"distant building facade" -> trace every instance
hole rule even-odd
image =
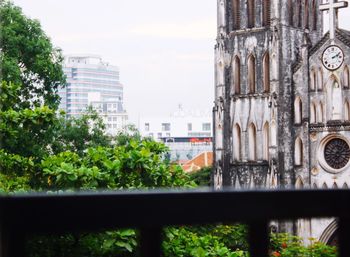
[[[118,67],[110,65],[102,61],[102,57],[90,55],[74,55],[65,57],[64,72],[67,77],[67,82],[66,87],[59,90],[59,94],[61,98],[60,109],[64,110],[68,116],[78,117],[86,111],[88,106],[92,106],[100,115],[104,119],[108,133],[113,135],[120,129],[126,125],[128,118],[127,114],[123,107],[123,86],[119,80],[119,71]]]
[[[179,110],[171,115],[162,117],[144,117],[139,120],[138,128],[142,136],[151,137],[158,141],[162,141],[167,145],[168,145],[171,151],[171,160],[176,161],[185,161],[190,160],[203,152],[212,151],[212,116],[210,111],[185,111],[180,108]]]

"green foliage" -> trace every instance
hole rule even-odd
[[[196,172],[193,172],[189,174],[192,180],[199,186],[210,186],[211,184],[211,177],[212,167],[205,167]]]
[[[302,240],[300,237],[294,236],[287,234],[272,234],[270,242],[271,246],[271,257],[296,257],[294,256],[302,257],[334,257],[338,256],[336,247],[326,245],[317,241],[314,239],[310,239],[310,244],[307,246],[304,245]]]
[[[41,106],[41,100],[43,100],[45,105],[52,107],[57,107],[60,99],[56,93],[59,85],[65,85],[65,78],[62,67],[63,58],[60,50],[53,47],[50,41],[41,28],[40,23],[36,20],[32,20],[23,15],[22,10],[18,7],[14,6],[11,2],[2,0],[0,3],[0,12],[1,44],[1,48],[0,61],[2,65],[2,80],[13,83],[20,86],[19,94],[20,98],[19,104],[24,108],[28,108],[33,105],[37,106]]]
[[[66,151],[71,151],[76,153],[82,155],[85,150],[92,147],[103,146],[107,147],[112,145],[112,138],[106,135],[105,126],[101,117],[93,109],[89,108],[84,114],[79,117],[69,117],[61,116],[58,121],[56,125],[55,134],[51,146],[53,153],[58,153]]]

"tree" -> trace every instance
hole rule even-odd
[[[2,79],[8,83],[11,82],[15,85],[19,85],[20,106],[26,108],[33,106],[39,106],[43,104],[55,109],[59,102],[59,98],[56,93],[59,86],[65,85],[65,78],[62,67],[63,58],[60,49],[54,48],[48,37],[41,28],[39,21],[30,19],[25,16],[20,8],[15,6],[10,1],[2,0],[0,3],[0,25],[2,41],[1,44],[0,59],[2,67]]]

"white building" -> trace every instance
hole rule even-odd
[[[119,68],[103,62],[101,57],[92,55],[72,55],[65,58],[64,72],[67,77],[67,82],[66,87],[59,90],[59,94],[61,98],[60,109],[63,109],[67,114],[67,116],[73,116],[77,117],[86,111],[88,106],[93,106],[100,114],[103,118],[107,128],[107,132],[112,135],[116,134],[118,130],[125,126],[128,118],[126,111],[123,108],[123,86],[119,81]]]
[[[180,107],[178,111],[168,116],[154,117],[144,117],[139,120],[138,128],[142,136],[151,137],[156,140],[165,142],[171,149],[171,159],[178,161],[185,161],[193,158],[200,153],[207,151],[212,151],[212,116],[210,111],[185,111]]]

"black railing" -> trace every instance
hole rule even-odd
[[[120,228],[136,228],[140,229],[141,238],[140,242],[142,256],[153,257],[161,256],[161,242],[162,228],[169,225],[184,225],[216,223],[221,222],[228,223],[239,222],[248,224],[250,249],[251,257],[268,257],[268,225],[270,220],[281,220],[302,218],[339,217],[340,257],[350,257],[350,245],[347,239],[350,232],[350,190],[306,190],[286,191],[223,191],[218,192],[206,191],[174,191],[106,193],[91,193],[60,195],[38,195],[6,196],[0,197],[1,224],[0,228],[1,250],[1,257],[24,257],[25,238],[29,235],[41,233],[89,232]]]

